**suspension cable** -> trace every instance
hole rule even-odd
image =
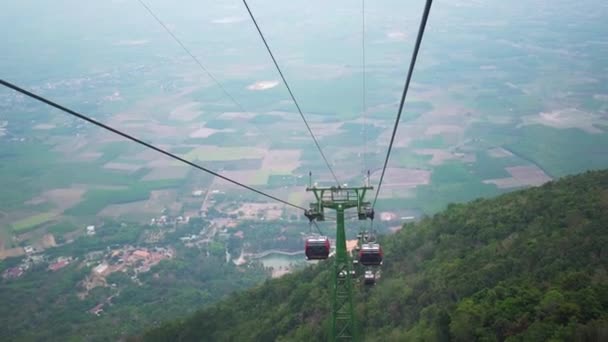
[[[270,56],[292,99],[301,117],[313,140],[315,144],[326,164],[334,179],[338,186],[342,186],[335,174],[328,160],[322,150],[320,145],[302,111],[291,89],[278,64],[253,14],[248,5],[246,0],[242,0],[264,44]]]
[[[236,185],[244,188],[271,199],[292,207],[306,211],[306,209],[300,206],[296,205],[254,188],[229,178],[206,168],[153,145],[105,124],[102,123],[88,116],[76,112],[41,96],[26,90],[4,80],[0,78],[0,84],[16,91],[29,97],[44,103],[71,115],[123,137],[176,160],[229,182]]]
[[[182,42],[168,27],[152,10],[143,0],[138,0],[142,7],[144,7],[147,11],[158,23],[172,38],[194,61],[221,90],[227,98],[233,102],[241,111],[246,113],[248,112],[227,90],[209,71],[201,62]]]
[[[314,225],[319,233],[319,234],[323,236],[324,235],[321,229],[317,223],[316,220],[313,220],[311,221],[313,225],[314,223]]]
[[[373,203],[372,208],[375,207],[381,187],[385,173],[396,134],[402,113],[406,97],[419,50],[432,4],[432,0],[427,0],[425,6],[420,25],[408,72],[404,88],[402,95],[398,112],[395,122],[390,142],[379,182]]]

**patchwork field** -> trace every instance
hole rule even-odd
[[[212,161],[236,160],[241,159],[262,158],[266,153],[265,149],[250,147],[229,147],[207,146],[200,146],[183,155],[184,158],[188,160]]]
[[[171,119],[181,121],[191,121],[195,119],[201,115],[202,111],[200,110],[201,104],[196,102],[190,102],[176,108],[170,112],[169,117]]]
[[[46,213],[42,213],[28,217],[12,223],[11,227],[15,233],[20,233],[28,231],[40,225],[48,222],[56,218],[58,214],[54,212],[48,212]]]
[[[464,31],[448,40],[441,37],[453,27],[438,19],[435,36],[425,44],[425,56],[418,66],[396,136],[379,204],[381,210],[433,213],[451,202],[466,201],[526,186],[534,186],[565,175],[591,169],[608,167],[608,81],[605,70],[606,44],[580,41],[580,28],[568,26],[568,34],[558,41],[546,27],[564,27],[552,13],[516,13],[517,24],[509,28],[488,26],[481,30],[466,23]],[[218,50],[206,57],[215,64],[213,70],[222,76],[227,90],[249,111],[243,113],[207,78],[192,72],[192,65],[154,51],[158,59],[134,68],[132,63],[91,67],[105,72],[81,75],[49,85],[34,84],[60,99],[69,99],[97,118],[245,184],[261,188],[304,207],[313,196],[304,192],[310,170],[316,183],[327,185],[335,183],[287,94],[264,60],[242,63],[239,52]],[[19,101],[10,100],[19,116],[0,119],[0,138],[4,147],[0,153],[0,200],[7,215],[0,215],[0,239],[10,242],[14,231],[27,231],[43,225],[60,234],[73,228],[62,223],[101,217],[148,219],[168,207],[173,214],[196,213],[204,195],[189,203],[192,191],[220,190],[229,193],[220,201],[250,203],[264,200],[223,181],[185,167],[175,161],[85,124]],[[307,46],[296,59],[287,51],[290,79],[312,129],[342,183],[361,185],[367,169],[373,170],[371,183],[376,186],[392,132],[408,56],[401,43],[411,43],[413,35],[389,17],[370,38],[377,54],[371,54],[367,71],[366,112],[363,116],[361,78],[358,42],[355,51],[351,33],[336,40],[332,33],[321,46]],[[542,41],[523,33],[543,22],[542,34],[553,38]],[[485,2],[467,4],[467,15],[484,10]],[[461,20],[459,4],[454,5],[444,15]],[[123,48],[143,46],[130,44],[139,39],[117,39]],[[251,212],[263,209],[242,207]]]
[[[178,202],[176,202],[177,194],[175,190],[154,190],[156,191],[151,191],[148,199],[139,201],[134,201],[122,204],[111,204],[104,207],[97,215],[101,217],[107,217],[120,218],[135,219],[148,221],[152,217],[158,216],[166,207],[172,212],[180,212],[182,204]]]
[[[528,186],[539,186],[551,180],[551,177],[545,174],[543,170],[534,165],[530,166],[523,166],[507,167],[506,169],[511,175],[511,177],[498,179],[484,180],[483,182],[487,184],[494,184],[499,188],[503,189],[508,188],[512,188]]]
[[[261,167],[262,169],[274,174],[289,174],[300,166],[301,151],[297,150],[269,150],[265,155]]]
[[[182,179],[186,177],[188,173],[191,169],[185,166],[171,166],[155,168],[141,179],[143,181],[149,181],[171,179]]]

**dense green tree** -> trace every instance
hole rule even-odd
[[[385,259],[379,284],[371,289],[356,285],[355,304],[360,331],[366,341],[608,341],[608,230],[608,171],[596,171],[548,183],[541,187],[510,193],[491,200],[476,200],[468,204],[452,204],[443,212],[414,224],[406,224],[399,233],[381,238],[385,251]],[[330,311],[329,294],[331,259],[298,273],[274,280],[201,311],[184,321],[169,323],[146,333],[142,339],[153,341],[194,340],[233,341],[306,341],[327,339]]]

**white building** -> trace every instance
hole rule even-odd
[[[108,269],[108,265],[104,263],[101,264],[97,266],[93,269],[94,272],[101,275],[102,274]]]
[[[91,235],[89,236],[95,235],[95,227],[94,225],[90,225],[86,227],[86,231],[87,235]]]

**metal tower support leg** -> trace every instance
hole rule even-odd
[[[331,340],[336,341],[346,341],[357,340],[352,297],[352,281],[351,277],[352,263],[350,262],[346,247],[346,239],[344,214],[345,208],[341,205],[336,206],[337,222],[336,247],[334,275],[334,283],[332,297],[332,333]]]

